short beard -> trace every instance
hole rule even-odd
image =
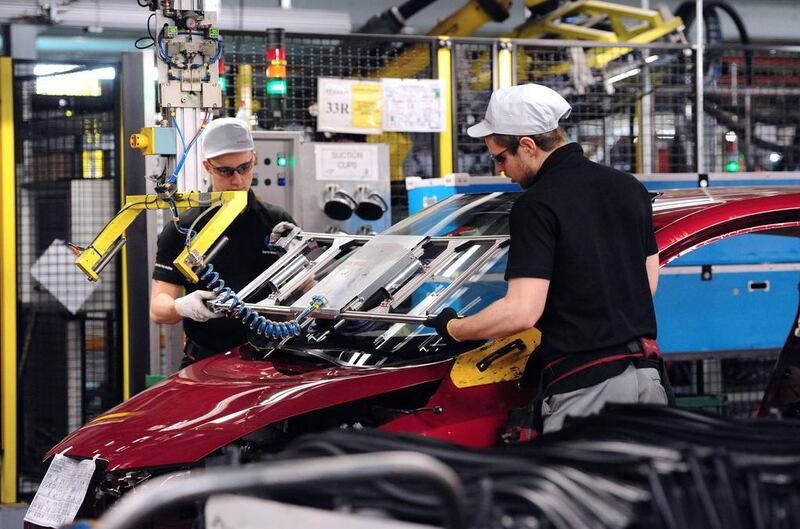
[[[526,168],[526,172],[520,181],[520,185],[523,189],[527,189],[531,187],[535,183],[537,179],[537,172],[530,168]]]

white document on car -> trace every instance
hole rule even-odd
[[[75,517],[88,490],[91,478],[95,469],[95,461],[91,459],[78,461],[56,453],[23,520],[42,526],[56,528],[72,522]]]

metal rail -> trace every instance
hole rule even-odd
[[[308,314],[308,319],[315,318],[326,319],[372,321],[378,322],[423,324],[427,321],[428,317],[423,315],[399,314],[374,312],[348,311],[343,311],[337,314],[335,318],[325,318],[324,314],[313,311]],[[260,314],[279,316],[292,316],[296,313],[290,307],[282,306],[271,306],[265,307],[259,304],[245,304],[246,307]]]
[[[132,529],[141,525],[147,518],[168,507],[188,500],[202,500],[213,494],[249,490],[274,490],[284,487],[312,483],[317,484],[351,482],[392,478],[414,478],[424,480],[431,485],[442,500],[442,516],[444,527],[451,529],[466,528],[466,500],[462,484],[452,469],[431,456],[416,452],[394,451],[277,462],[240,467],[201,470],[189,476],[172,474],[155,479],[147,486],[125,496],[97,522],[96,529]],[[375,527],[380,527],[380,521],[375,519]]]
[[[368,241],[369,237],[355,237],[343,236],[331,237],[326,234],[302,233],[297,243],[293,244],[288,252],[239,292],[239,298],[243,299],[266,281],[271,278],[292,259],[301,253],[309,241],[323,242],[327,239],[333,245],[313,261],[303,272],[292,279],[270,298],[272,303],[283,300],[316,271],[330,262],[331,258],[343,244],[351,240],[359,242]],[[428,278],[440,268],[445,257],[453,255],[455,247],[471,242],[475,244],[488,246],[484,253],[469,267],[457,277],[442,291],[433,305],[438,306],[444,298],[466,281],[474,272],[486,263],[509,238],[508,236],[476,236],[467,238],[451,237],[433,237],[426,239],[425,244],[447,244],[447,249],[432,262],[423,273],[396,292],[391,307],[406,298],[423,281]],[[427,315],[389,313],[384,310],[369,311],[345,310],[333,316],[323,311],[315,311],[308,314],[309,318],[370,321],[394,323],[425,324],[427,320]],[[292,317],[299,313],[290,307],[261,302],[245,303],[246,308],[263,315]],[[223,309],[230,305],[230,302],[223,303],[213,302],[216,308]]]

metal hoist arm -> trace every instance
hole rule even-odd
[[[218,210],[176,258],[173,263],[176,267],[189,281],[195,283],[199,280],[195,270],[203,265],[206,253],[238,215],[244,210],[247,202],[247,193],[242,191],[228,191],[205,193],[181,193],[174,195],[174,205],[180,209],[208,205],[221,204]],[[170,201],[159,199],[158,195],[133,195],[127,197],[124,205],[118,214],[108,223],[87,248],[83,249],[76,259],[76,264],[92,282],[98,280],[100,272],[125,244],[124,232],[143,210],[170,209]]]

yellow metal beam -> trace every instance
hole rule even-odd
[[[2,413],[1,424],[2,455],[0,455],[0,504],[17,503],[17,355],[16,228],[15,223],[16,211],[14,117],[13,106],[13,64],[11,58],[1,57],[0,62],[0,375],[2,387],[0,397]]]
[[[452,50],[446,37],[441,37],[437,54],[437,64],[438,78],[443,81],[444,89],[442,96],[445,107],[445,119],[444,128],[440,134],[439,138],[440,172],[440,177],[453,172],[453,153],[454,149],[453,132],[453,120],[452,91],[453,86],[452,65]]]
[[[614,32],[602,30],[565,23],[552,21],[546,21],[537,25],[537,33],[546,34],[552,33],[557,35],[561,38],[572,40],[583,40],[601,42],[618,42],[619,40]]]
[[[537,38],[552,34],[564,39],[585,40],[608,42],[652,42],[681,28],[683,24],[680,18],[665,20],[659,11],[628,6],[597,0],[580,0],[567,3],[561,7],[531,22],[519,26],[505,36],[513,38]],[[590,26],[607,19],[615,31],[596,30]],[[586,17],[586,25],[567,23],[563,22],[564,18],[580,16]],[[626,25],[626,21],[638,21],[638,23]]]
[[[433,36],[444,35],[449,37],[468,36],[472,34],[486,23],[492,20],[491,16],[482,6],[480,0],[468,0],[462,7],[440,21],[427,35]],[[387,62],[387,65],[368,76],[378,78],[414,78],[418,72],[427,68],[430,64],[431,57],[429,44],[415,44],[407,47],[401,54]],[[510,6],[511,0],[500,0],[496,2],[506,9]]]
[[[181,210],[200,206],[202,200],[210,204],[223,203],[199,233],[193,239],[190,248],[185,248],[173,263],[180,272],[194,284],[199,280],[193,269],[193,263],[202,258],[224,231],[245,207],[247,202],[247,193],[243,191],[228,191],[224,192],[175,194],[174,205]],[[76,265],[92,280],[99,279],[98,265],[109,250],[124,242],[124,233],[127,228],[143,210],[169,209],[169,202],[159,199],[157,195],[132,195],[127,197],[121,210],[105,227],[89,246],[82,251],[76,259]]]
[[[513,60],[511,46],[513,45],[509,39],[501,39],[500,46],[497,56],[497,70],[498,76],[497,89],[513,86]]]

